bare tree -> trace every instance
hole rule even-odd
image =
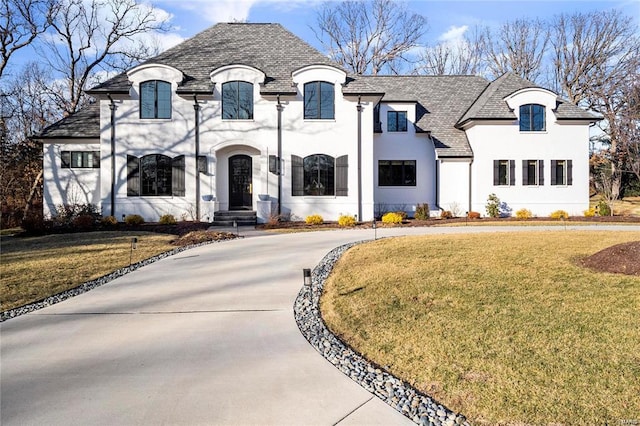
[[[406,3],[389,0],[350,1],[335,3],[325,3],[318,12],[316,36],[327,51],[330,57],[355,74],[377,74],[386,69],[397,73],[400,63],[407,61],[407,53],[418,45],[426,30],[426,18],[407,10]]]
[[[434,46],[425,48],[420,57],[419,65],[416,70],[417,72],[432,75],[474,75],[480,73],[484,65],[485,39],[483,32],[476,27],[469,35],[466,31],[460,39],[452,40],[444,40]]]
[[[512,72],[531,81],[536,81],[542,72],[544,56],[549,42],[549,33],[547,25],[539,20],[520,19],[504,23],[495,34],[489,29],[485,30],[487,65],[489,73],[495,78],[507,72]]]
[[[0,0],[0,77],[2,77],[11,56],[16,52],[32,43],[36,37],[46,31],[50,24],[53,17],[57,10],[57,2],[54,0]]]
[[[580,13],[558,16],[553,23],[551,44],[554,52],[554,71],[557,88],[572,102],[599,112],[605,118],[599,124],[608,137],[608,155],[611,171],[606,174],[611,181],[611,190],[618,195],[622,188],[622,172],[628,162],[628,148],[633,139],[627,138],[625,113],[629,111],[629,89],[637,86],[640,60],[640,40],[633,19],[616,10],[602,12]]]
[[[111,72],[118,63],[122,67],[143,59],[150,53],[143,44],[135,43],[136,37],[150,32],[167,30],[166,24],[151,6],[138,3],[134,0],[63,0],[56,18],[52,23],[53,34],[44,41],[40,51],[54,72],[62,76],[62,82],[52,85],[49,92],[58,107],[66,114],[72,113],[79,109],[85,101],[84,90],[99,71]]]

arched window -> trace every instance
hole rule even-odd
[[[253,86],[251,83],[240,81],[231,81],[222,84],[222,119],[253,119]]]
[[[330,83],[321,81],[317,81],[304,84],[304,119],[334,119],[334,100],[335,94],[334,89],[334,85]]]
[[[520,105],[520,131],[545,131],[545,108],[543,105],[535,104]]]
[[[164,81],[152,80],[140,83],[140,118],[145,119],[171,119],[171,84]]]
[[[304,158],[293,155],[291,156],[292,178],[292,196],[348,196],[348,156],[344,155],[336,158],[323,154],[314,154]]]

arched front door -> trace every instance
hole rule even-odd
[[[229,210],[252,210],[252,157],[245,155],[235,155],[229,158]]]

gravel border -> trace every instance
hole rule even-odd
[[[338,247],[329,252],[312,271],[310,286],[304,285],[296,298],[294,305],[294,314],[297,325],[304,336],[319,353],[343,373],[358,383],[365,389],[416,423],[422,425],[452,426],[457,425],[469,426],[469,423],[463,415],[455,413],[413,387],[392,375],[379,366],[375,365],[356,352],[329,331],[320,315],[319,301],[325,282],[337,261],[345,251],[354,246],[368,241],[360,241]]]
[[[87,292],[93,289],[101,286],[113,280],[136,270],[142,267],[156,262],[167,257],[177,254],[189,249],[220,242],[229,241],[226,239],[221,240],[209,241],[175,248],[157,255],[132,264],[126,267],[122,268],[98,278],[84,283],[71,289],[56,294],[48,297],[40,301],[35,302],[19,307],[0,312],[0,323],[8,320],[61,302],[65,300]]]

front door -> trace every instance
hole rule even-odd
[[[229,158],[229,210],[252,210],[252,157],[245,155],[236,155]]]

